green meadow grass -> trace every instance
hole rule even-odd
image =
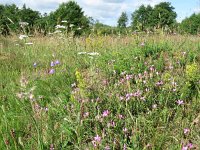
[[[166,149],[178,150],[186,148],[191,149],[200,149],[200,98],[199,94],[200,80],[200,41],[199,37],[193,36],[173,36],[161,35],[147,36],[149,35],[137,36],[136,35],[129,37],[116,37],[112,36],[102,37],[91,37],[69,38],[64,36],[42,37],[31,37],[25,40],[19,40],[18,37],[6,38],[0,37],[0,133],[0,145],[1,149],[16,150],[20,149],[31,150],[42,149],[58,150],[65,149],[69,150],[104,149],[118,150],[125,149],[136,150],[151,149],[155,150]],[[34,45],[26,45],[25,42],[32,42]]]

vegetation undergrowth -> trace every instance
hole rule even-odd
[[[72,149],[103,149],[107,150],[112,149],[185,149],[200,149],[200,97],[199,93],[200,81],[200,41],[198,37],[194,36],[187,37],[176,35],[169,35],[139,36],[135,35],[130,37],[108,36],[85,37],[73,38],[55,36],[47,37],[29,37],[27,41],[19,40],[15,37],[9,38],[1,38],[0,45],[0,107],[1,120],[0,129],[0,145],[1,149]],[[29,46],[24,43],[28,41],[32,41]]]

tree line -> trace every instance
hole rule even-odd
[[[154,32],[158,30],[161,30],[168,33],[173,33],[177,32],[182,33],[196,34],[200,33],[200,14],[192,14],[190,17],[186,18],[179,24],[176,20],[177,14],[174,10],[174,7],[168,2],[162,2],[158,4],[153,7],[149,5],[148,6],[142,5],[136,10],[132,14],[130,19],[132,24],[128,26],[128,22],[129,18],[126,12],[122,12],[122,13],[117,22],[117,27],[113,27],[100,23],[99,21],[85,15],[81,7],[77,3],[73,1],[68,1],[70,2],[63,3],[59,5],[58,9],[48,14],[47,13],[43,14],[30,8],[27,8],[25,3],[22,8],[18,8],[15,4],[9,5],[0,5],[0,34],[5,36],[9,35],[13,33],[23,33],[30,34],[39,33],[45,35],[51,33],[55,33],[63,31],[69,33],[73,32],[74,35],[88,34],[92,33],[99,34],[122,34],[136,32]]]

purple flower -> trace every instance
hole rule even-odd
[[[103,117],[107,117],[109,115],[109,111],[107,110],[105,110],[102,115]]]
[[[50,64],[51,67],[55,66],[54,62],[52,60]]]
[[[37,65],[37,63],[35,61],[33,65],[35,68]]]
[[[51,69],[49,72],[49,74],[54,74],[55,73],[55,69]]]
[[[59,65],[60,64],[59,60],[57,60],[53,63],[56,65]]]
[[[155,84],[158,86],[163,85],[163,81],[159,81]]]
[[[188,147],[187,146],[183,146],[182,149],[183,150],[188,150]]]
[[[183,105],[184,103],[184,101],[182,100],[177,100],[177,104],[179,105]]]

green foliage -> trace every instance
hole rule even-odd
[[[194,34],[198,34],[200,31],[200,13],[198,14],[193,14],[189,17],[183,20],[181,24],[180,23],[180,28],[181,32],[186,33]]]
[[[132,28],[135,30],[143,31],[154,26],[154,23],[152,21],[153,17],[152,19],[153,8],[149,5],[146,7],[143,5],[142,4],[139,8],[139,9],[132,13]]]
[[[139,9],[132,13],[132,28],[135,30],[143,31],[147,30],[151,30],[154,28],[160,28],[169,27],[173,26],[176,22],[176,12],[174,12],[174,7],[170,5],[172,4],[168,2],[161,2],[161,3],[157,5],[153,8],[150,6],[149,5],[146,7],[143,5],[140,6]]]
[[[84,12],[83,12],[81,7],[77,4],[78,3],[74,1],[70,1],[66,3],[62,3],[59,7],[54,13],[53,16],[57,24],[61,24],[62,21],[67,21],[66,25],[68,32],[75,30],[75,34],[80,34],[85,28],[86,30],[89,26],[89,22],[87,17],[85,15],[84,17]],[[76,29],[81,28],[82,30],[78,30]]]
[[[118,27],[121,28],[126,28],[128,20],[128,16],[127,16],[126,12],[122,12],[122,13],[118,20]]]

